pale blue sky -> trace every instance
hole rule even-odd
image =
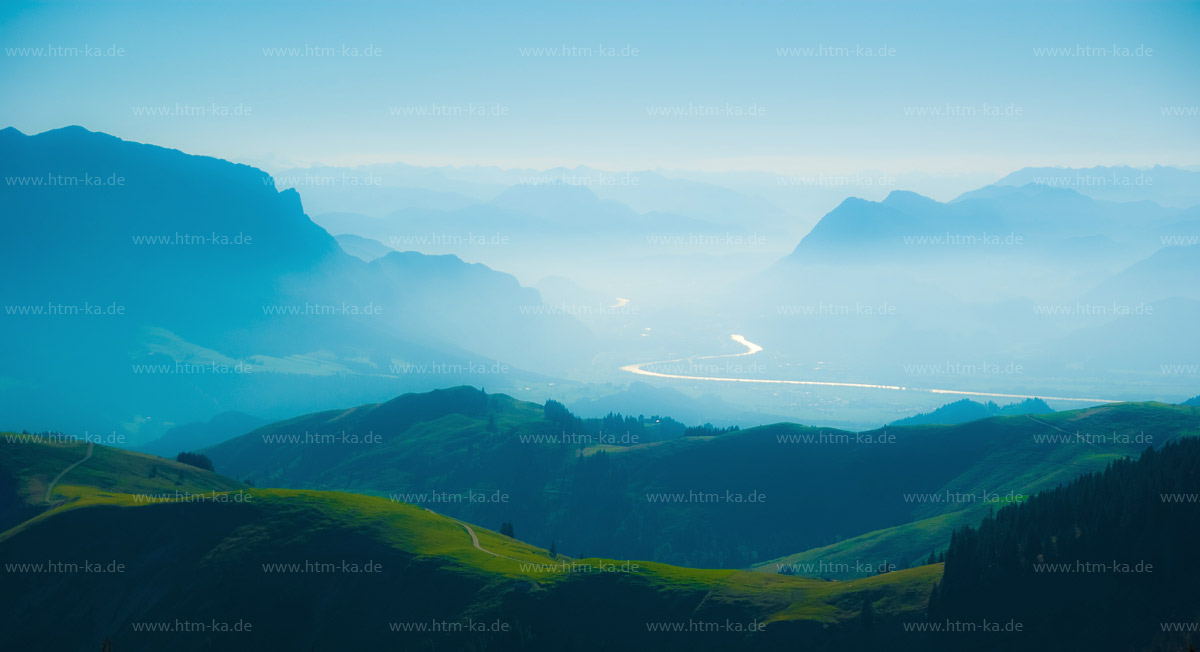
[[[420,164],[591,165],[613,169],[666,167],[832,173],[868,169],[896,172],[1008,171],[1024,165],[1193,164],[1200,162],[1200,83],[1200,3],[996,2],[912,3],[392,3],[7,3],[0,10],[0,82],[4,90],[0,122],[31,133],[71,124],[198,153],[258,162],[349,164],[397,160]],[[637,56],[522,56],[522,49],[563,47],[637,49]],[[869,57],[845,53],[781,56],[779,48],[894,48],[893,56]],[[124,56],[39,55],[13,48],[75,48],[124,48]],[[269,49],[307,47],[338,50],[331,56],[268,56]],[[144,115],[148,110],[193,111],[227,110],[231,115]],[[417,111],[466,112],[473,106],[503,115],[414,115]],[[722,112],[732,109],[759,115],[651,115],[671,111]],[[1075,56],[1038,56],[1035,48],[1071,48]],[[377,56],[341,56],[342,47],[378,49]],[[1096,55],[1115,46],[1135,56]],[[985,105],[1021,115],[985,115]],[[918,115],[923,111],[957,111],[960,115]]]

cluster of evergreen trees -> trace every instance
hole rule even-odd
[[[1103,472],[1085,475],[1065,486],[1036,495],[1023,504],[1009,506],[988,517],[976,528],[968,527],[955,532],[946,553],[944,578],[931,597],[929,610],[932,621],[1015,621],[1023,623],[1022,643],[1030,649],[1142,649],[1185,649],[1196,640],[1198,634],[1177,631],[1200,621],[1200,445],[1200,439],[1188,438],[1169,443],[1160,450],[1147,449],[1137,461],[1126,459],[1111,463]],[[1011,649],[1001,638],[980,635],[980,649]]]
[[[716,427],[710,423],[706,423],[700,426],[689,427],[684,431],[682,436],[688,437],[697,436],[713,436],[740,431],[740,427],[736,425],[722,428]]]
[[[210,458],[203,454],[191,452],[182,452],[177,455],[176,461],[185,464],[210,471],[214,470],[213,464]]]
[[[601,433],[607,442],[611,438],[618,445],[668,440],[684,436],[703,434],[719,434],[737,429],[715,429],[709,424],[695,428],[689,428],[672,418],[658,415],[647,417],[640,415],[636,417],[610,412],[604,417],[599,419],[583,419],[573,414],[561,403],[552,399],[544,404],[544,415],[547,420],[557,425],[566,433],[591,437],[599,443]]]

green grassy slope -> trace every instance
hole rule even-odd
[[[95,650],[108,637],[116,650],[285,649],[661,649],[665,647],[791,649],[800,640],[815,649],[867,638],[858,625],[864,599],[872,601],[876,627],[885,631],[922,616],[929,591],[942,569],[936,565],[846,583],[731,570],[699,570],[646,562],[551,557],[546,551],[419,507],[373,496],[309,490],[249,489],[199,470],[181,486],[227,485],[201,499],[176,499],[149,503],[119,489],[146,490],[147,464],[162,464],[147,456],[96,446],[92,458],[66,474],[64,500],[32,520],[0,534],[0,557],[6,590],[0,593],[0,647],[19,649]],[[5,448],[5,472],[22,487],[56,469],[70,447],[12,443]],[[464,631],[464,623],[481,624],[500,631]],[[467,527],[474,531],[483,550],[475,548]]]
[[[245,488],[243,484],[208,471],[155,456],[98,445],[92,447],[91,457],[86,459],[90,445],[85,442],[3,432],[0,436],[0,532],[57,505],[73,506],[81,497],[80,486],[107,492],[156,496],[230,491]],[[56,478],[58,478],[47,501],[47,492]],[[69,472],[59,478],[60,473],[69,468]]]
[[[1159,403],[1136,403],[1105,406],[1046,415],[1003,417],[952,427],[957,436],[992,437],[1005,433],[1002,438],[1012,443],[997,448],[937,490],[940,495],[955,498],[960,494],[976,494],[977,501],[949,500],[914,504],[913,521],[898,526],[876,530],[832,544],[776,559],[756,567],[772,573],[784,569],[816,576],[846,577],[855,573],[831,572],[866,561],[894,563],[901,567],[926,558],[932,549],[944,550],[950,532],[963,526],[977,524],[989,511],[1001,509],[1015,499],[1064,484],[1085,473],[1102,470],[1111,460],[1136,456],[1148,446],[1158,447],[1179,437],[1200,435],[1200,408]],[[981,492],[985,490],[996,495],[984,501]]]
[[[407,395],[386,403],[308,415],[265,427],[207,451],[219,468],[264,486],[345,490],[384,496],[396,495],[462,519],[495,527],[511,521],[519,538],[548,547],[553,540],[563,552],[647,559],[684,566],[770,569],[778,563],[891,563],[903,567],[944,546],[954,526],[976,522],[993,504],[989,495],[1028,494],[1099,468],[1110,458],[1136,454],[1147,445],[1135,440],[1143,432],[1156,444],[1200,431],[1200,413],[1195,408],[1154,403],[1113,405],[1041,416],[998,417],[954,426],[915,426],[854,433],[784,423],[713,436],[620,446],[600,441],[564,441],[562,425],[547,420],[541,406],[463,387],[422,395]],[[1134,439],[1100,443],[1038,441],[1039,436],[1064,436],[1077,430],[1092,437],[1117,435]],[[917,495],[972,493],[973,501],[938,502],[917,499]],[[862,574],[855,571],[817,571],[810,574],[847,578]],[[470,494],[501,495],[506,501],[472,501]],[[763,498],[756,502],[730,502],[753,493]],[[314,435],[335,437],[333,442],[306,439]],[[806,556],[782,559],[807,549]]]

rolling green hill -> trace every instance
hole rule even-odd
[[[1050,415],[1001,417],[955,426],[917,426],[870,433],[878,443],[830,438],[843,433],[785,424],[734,432],[698,431],[675,440],[621,445],[607,440],[533,441],[557,428],[595,429],[552,403],[548,408],[464,387],[298,418],[226,442],[248,461],[266,452],[277,475],[251,470],[252,480],[320,478],[365,464],[358,479],[456,479],[455,473],[479,473],[469,495],[507,496],[507,500],[454,501],[425,492],[425,505],[413,505],[403,489],[389,496],[297,488],[259,488],[169,460],[83,442],[0,434],[0,482],[9,528],[0,535],[5,591],[0,593],[0,646],[18,649],[96,650],[107,640],[115,650],[289,649],[764,650],[954,649],[957,640],[928,631],[930,593],[943,574],[943,564],[902,567],[949,543],[950,532],[1004,506],[1006,515],[1030,496],[1144,449],[1198,433],[1200,408],[1153,403],[1111,405]],[[787,533],[803,532],[804,514],[786,511],[806,500],[813,522],[853,502],[863,506],[856,520],[890,513],[874,495],[889,492],[911,520],[787,559],[786,563],[825,563],[794,575],[741,570],[688,568],[625,555],[565,556],[477,526],[448,512],[520,514],[521,503],[554,486],[536,509],[552,508],[550,522],[585,537],[622,523],[608,541],[619,541],[640,524],[644,540],[732,542],[714,538],[721,527],[752,541],[757,521]],[[767,499],[759,504],[666,500],[693,481],[696,492],[752,477]],[[993,496],[983,501],[930,499],[968,494],[984,486]],[[1056,637],[1073,621],[1064,615],[1051,629]],[[1189,474],[1169,486],[1182,490],[1196,481]],[[339,426],[337,441],[317,436]],[[511,469],[518,452],[533,459]],[[881,574],[881,561],[900,568]],[[802,575],[852,578],[839,582]],[[300,432],[306,440],[279,439]],[[557,536],[553,547],[569,550]],[[792,493],[775,493],[788,482]]]
[[[887,563],[902,568],[927,558],[931,549],[944,547],[953,528],[976,522],[992,508],[1099,468],[1109,461],[1185,435],[1200,433],[1200,410],[1158,403],[1115,404],[1048,415],[998,417],[952,426],[911,426],[858,433],[781,424],[725,433],[700,431],[666,441],[621,442],[624,432],[593,433],[558,406],[553,409],[461,386],[427,394],[405,395],[388,402],[307,415],[268,426],[207,450],[219,469],[262,486],[302,489],[331,489],[394,497],[493,528],[510,521],[519,539],[571,553],[652,560],[687,566],[781,570],[780,564],[837,563],[832,570],[800,566],[800,574],[847,578],[863,574],[861,565]]]
[[[55,507],[72,506],[92,490],[144,496],[191,495],[244,489],[245,485],[216,474],[160,457],[98,445],[90,446],[84,441],[61,436],[0,433],[0,525],[0,532]],[[60,476],[69,467],[69,474]]]
[[[135,453],[99,446],[80,464],[86,445],[7,441],[1,444],[2,475],[28,504],[35,503],[46,478],[68,469],[53,491],[57,502],[34,518],[0,534],[0,550],[6,590],[0,593],[0,645],[8,649],[98,650],[107,638],[115,650],[406,649],[659,649],[684,646],[693,649],[829,649],[853,649],[921,618],[940,564],[848,582],[833,582],[731,570],[696,570],[649,562],[567,558],[422,508],[382,498],[336,492],[247,488],[214,474]]]
[[[978,523],[987,513],[1024,500],[1034,493],[1056,487],[1086,473],[1102,470],[1108,462],[1136,455],[1149,446],[1161,446],[1180,437],[1200,435],[1200,409],[1160,403],[1131,403],[1105,406],[1046,415],[995,418],[947,428],[958,436],[979,436],[1010,443],[990,449],[986,456],[934,492],[935,496],[909,496],[915,500],[924,498],[927,502],[914,502],[913,520],[895,527],[878,529],[831,544],[780,558],[757,567],[773,573],[784,569],[806,575],[845,577],[849,574],[835,570],[862,560],[887,561],[901,567],[925,559],[931,550],[944,550],[952,530]],[[975,493],[976,500],[956,500],[960,494]],[[985,490],[991,494],[986,501],[979,492]]]

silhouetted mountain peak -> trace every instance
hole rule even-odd
[[[940,203],[933,199],[914,192],[902,190],[894,190],[883,200],[882,204],[902,210],[918,210],[924,208],[941,205]]]
[[[1064,187],[1058,187],[1033,183],[1029,183],[1022,185],[991,185],[967,192],[954,199],[951,203],[977,199],[989,199],[1018,198],[1089,202],[1094,200],[1073,189]]]

